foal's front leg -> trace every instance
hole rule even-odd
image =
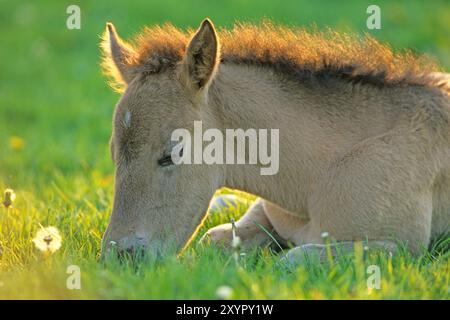
[[[258,199],[239,220],[235,223],[236,229],[236,234],[241,240],[241,245],[244,247],[253,247],[262,245],[269,242],[271,238],[265,230],[267,230],[272,235],[274,235],[273,227],[266,214],[262,199]],[[222,224],[208,230],[199,242],[211,241],[210,242],[221,245],[225,247],[230,247],[232,240],[232,226],[231,222],[226,224]]]

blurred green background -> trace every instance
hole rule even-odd
[[[112,173],[113,168],[109,157],[108,144],[111,128],[111,117],[118,95],[109,89],[100,71],[98,42],[106,21],[113,21],[123,37],[127,38],[139,32],[144,25],[170,22],[180,27],[197,26],[203,18],[210,17],[218,27],[229,27],[237,20],[257,21],[265,17],[283,24],[308,26],[315,24],[319,27],[329,26],[341,30],[351,30],[358,33],[368,32],[378,38],[387,41],[395,48],[408,48],[436,56],[447,71],[450,66],[450,1],[330,1],[272,1],[262,0],[132,1],[10,1],[0,0],[0,134],[3,145],[0,149],[0,179],[12,187],[25,183],[38,186],[49,182],[56,172],[69,176],[84,174],[95,168],[104,174]],[[81,7],[81,30],[67,30],[66,25],[66,7],[75,3]],[[367,8],[372,3],[381,7],[382,29],[370,31],[366,28]]]

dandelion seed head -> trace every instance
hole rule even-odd
[[[62,238],[57,228],[51,226],[47,227],[43,227],[37,232],[35,237],[32,240],[38,250],[47,253],[53,253],[60,249],[62,242]]]
[[[329,237],[329,233],[327,232],[323,232],[321,235],[322,238],[328,238]]]
[[[216,292],[216,296],[220,299],[225,300],[230,299],[233,293],[233,289],[231,287],[227,286],[224,285],[217,288]]]

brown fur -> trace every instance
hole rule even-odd
[[[249,192],[261,197],[236,225],[238,234],[250,245],[261,244],[268,237],[254,222],[274,232],[281,239],[299,246],[308,244],[307,251],[316,246],[323,253],[321,234],[326,231],[336,240],[343,243],[367,239],[376,245],[392,248],[391,240],[400,240],[416,253],[439,233],[450,231],[450,76],[434,72],[434,66],[425,59],[407,54],[394,54],[388,47],[368,38],[363,41],[331,32],[322,33],[276,27],[267,23],[258,27],[245,24],[217,34],[211,22],[206,19],[189,42],[190,35],[170,26],[149,29],[139,36],[132,47],[119,38],[111,25],[103,45],[105,57],[104,66],[126,88],[115,109],[111,147],[116,168],[114,207],[103,244],[108,248],[112,239],[125,251],[139,245],[155,251],[173,241],[179,249],[188,242],[201,223],[214,191],[224,186]],[[194,121],[199,121],[207,128],[222,130],[229,128],[279,128],[279,173],[269,176],[260,175],[260,165],[182,165],[162,166],[160,161],[170,150],[170,136],[177,127],[192,130]],[[213,240],[230,239],[230,225],[221,225],[206,233]]]
[[[367,34],[363,37],[332,31],[309,31],[303,28],[293,28],[277,26],[267,21],[257,25],[242,23],[236,24],[232,30],[222,30],[218,32],[221,45],[221,57],[222,63],[246,64],[267,67],[298,80],[340,78],[353,82],[371,83],[378,86],[387,85],[434,85],[435,81],[425,75],[438,70],[436,63],[426,55],[416,56],[410,51],[395,53],[387,44],[383,44]],[[170,24],[147,28],[128,45],[133,53],[127,59],[128,66],[144,72],[157,73],[168,68],[172,68],[181,61],[188,43],[194,30],[183,31]],[[110,56],[105,56],[103,66],[105,73],[112,75],[113,86],[117,88],[123,87],[123,83],[113,81],[118,79],[115,65]],[[109,44],[104,42],[103,46]]]

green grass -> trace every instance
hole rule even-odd
[[[106,227],[111,209],[113,186],[113,168],[108,148],[113,108],[119,96],[108,88],[100,72],[98,42],[106,21],[113,21],[124,38],[137,33],[143,25],[169,21],[178,26],[196,26],[206,16],[210,16],[217,26],[230,26],[234,20],[256,21],[265,16],[283,24],[329,26],[341,30],[352,30],[358,33],[365,32],[366,7],[372,2],[358,1],[288,1],[284,2],[260,0],[200,1],[139,1],[130,4],[123,1],[79,2],[82,12],[82,30],[67,30],[65,26],[67,3],[57,1],[29,1],[17,2],[0,0],[0,37],[2,44],[0,57],[0,190],[10,187],[16,190],[17,198],[14,209],[10,210],[0,207],[0,298],[215,298],[217,288],[225,284],[233,289],[232,298],[276,298],[297,299],[340,298],[348,299],[387,298],[450,299],[450,251],[437,248],[418,257],[411,257],[405,250],[393,257],[381,252],[365,253],[358,249],[355,256],[343,257],[333,264],[317,265],[303,265],[291,270],[279,267],[277,254],[266,248],[244,253],[237,266],[229,252],[192,244],[182,256],[153,261],[149,258],[142,262],[120,264],[112,258],[104,264],[98,263],[101,237]],[[448,71],[450,64],[450,26],[450,3],[444,1],[377,1],[382,10],[382,29],[370,33],[397,48],[408,48],[435,56]],[[63,247],[47,259],[35,249],[31,240],[40,224],[57,226],[63,237]],[[244,196],[244,203],[236,209],[209,216],[199,235],[209,227],[239,217],[254,198]],[[66,286],[66,268],[73,264],[81,267],[82,290],[68,290]],[[373,263],[381,268],[381,289],[368,292],[366,268]]]

